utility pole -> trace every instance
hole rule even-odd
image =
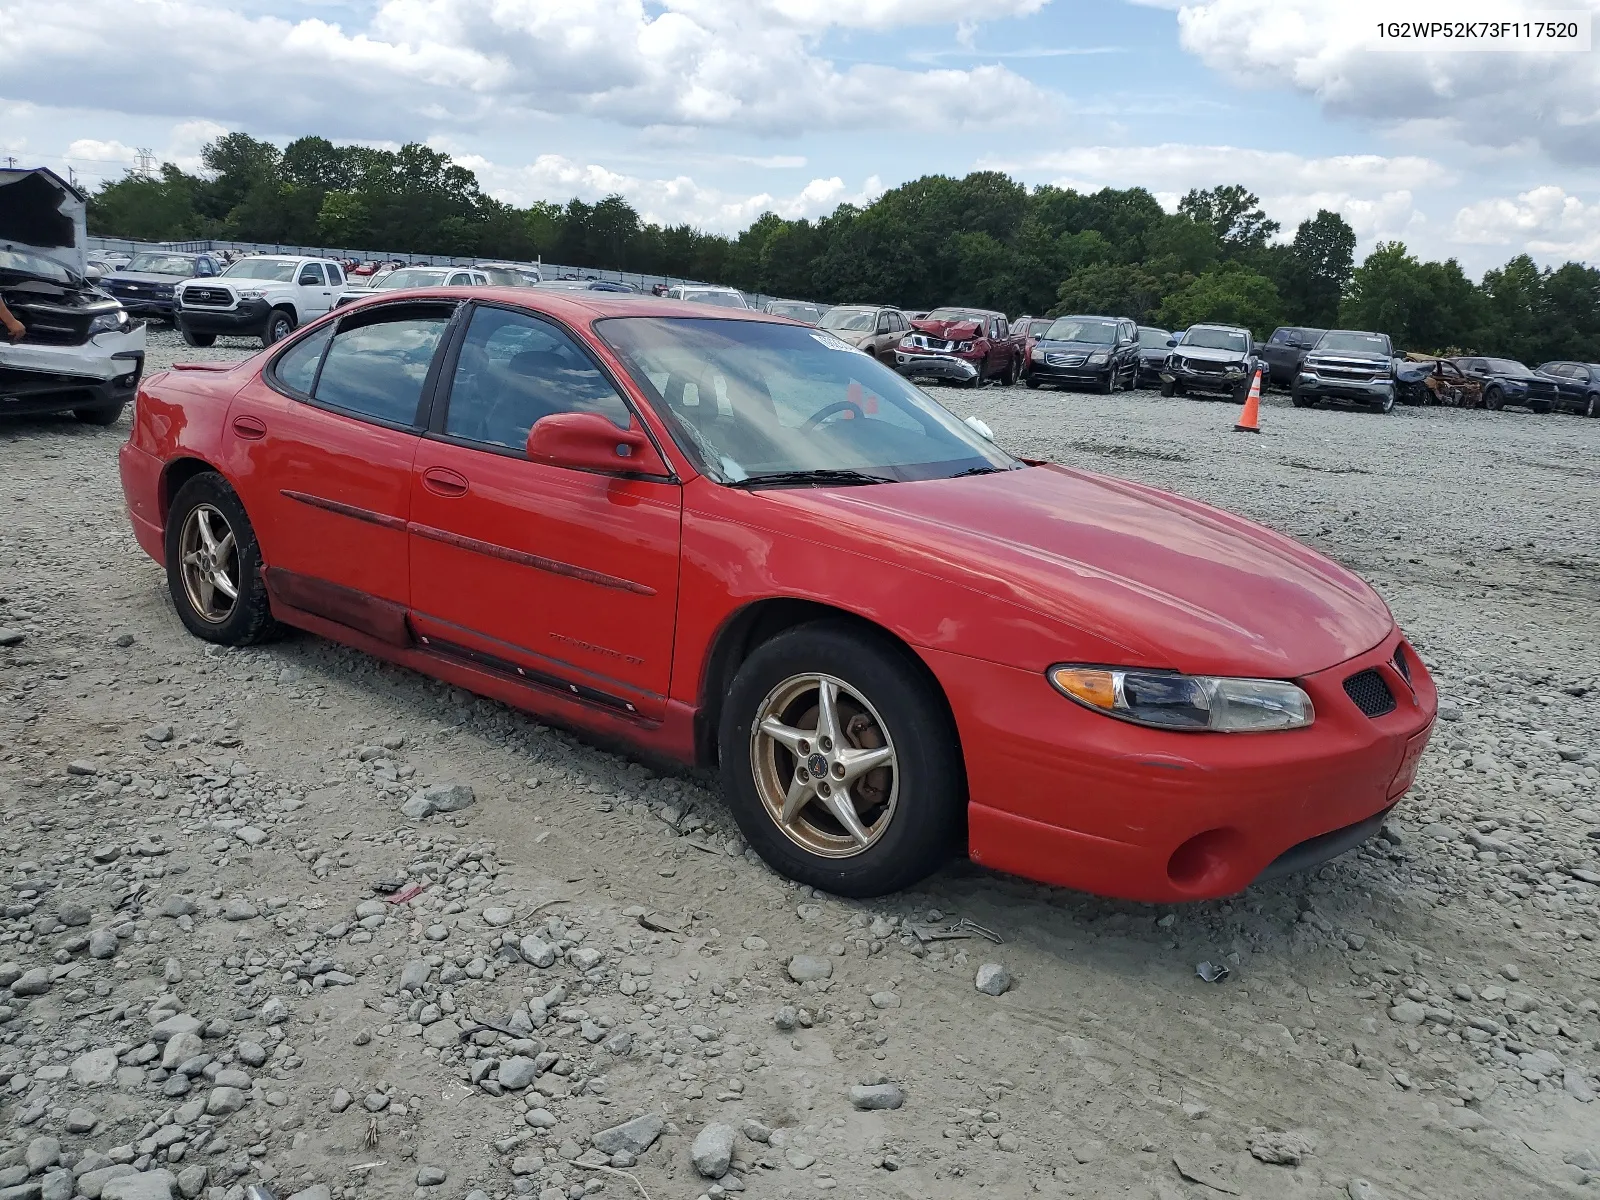
[[[6,165],[8,169],[14,168],[16,164],[16,160],[14,156],[8,156],[6,158]]]
[[[138,147],[136,154],[136,173],[148,179],[153,177],[156,161],[156,157],[152,149],[148,147]]]

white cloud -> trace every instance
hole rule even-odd
[[[543,155],[523,166],[507,166],[476,155],[455,153],[454,161],[475,171],[486,192],[504,201],[524,207],[537,199],[563,203],[574,196],[590,203],[611,194],[620,194],[634,206],[645,221],[666,225],[686,223],[707,231],[733,234],[769,210],[789,219],[814,218],[831,212],[841,203],[867,204],[886,190],[878,176],[872,176],[853,192],[839,176],[813,179],[793,195],[740,194],[700,184],[687,175],[653,179],[621,173],[607,167],[554,154]],[[449,150],[447,145],[436,143],[436,148]]]
[[[1370,48],[1379,20],[1479,17],[1481,5],[1470,0],[1410,0],[1398,8],[1389,0],[1207,0],[1203,3],[1158,5],[1176,8],[1181,46],[1243,86],[1287,85],[1318,98],[1332,113],[1361,116],[1389,123],[1428,122],[1441,134],[1467,144],[1491,147],[1533,145],[1561,161],[1592,165],[1600,155],[1600,78],[1592,53],[1472,52],[1385,53]],[[1550,8],[1600,10],[1600,0],[1497,0],[1489,15],[1498,20],[1521,20]]]
[[[667,0],[658,8],[641,0],[382,0],[365,29],[353,30],[317,18],[291,22],[199,0],[12,0],[0,30],[0,90],[45,105],[179,116],[195,114],[263,128],[268,113],[282,134],[310,126],[341,137],[406,137],[421,117],[438,126],[467,127],[547,115],[581,115],[638,127],[674,125],[776,135],[870,123],[947,129],[1000,119],[1021,105],[1046,106],[1048,95],[1003,66],[913,71],[871,64],[837,65],[817,51],[818,36],[831,27],[874,29],[951,21],[965,12],[954,0],[867,0],[843,6],[816,0],[767,0],[738,4],[698,0]],[[1035,11],[1044,0],[999,0],[984,15],[1002,17]]]
[[[1092,191],[1104,187],[1146,186],[1171,211],[1187,190],[1239,182],[1259,195],[1267,214],[1280,222],[1287,237],[1297,225],[1323,207],[1342,213],[1363,244],[1401,236],[1424,220],[1414,205],[1417,192],[1455,184],[1454,173],[1429,159],[1412,156],[1349,155],[1317,157],[1228,146],[1166,144],[1154,146],[1092,146],[1058,150],[1018,160],[999,160],[982,165],[1044,177],[1060,186]]]
[[[1543,261],[1600,259],[1600,202],[1587,204],[1558,186],[1546,185],[1519,194],[1514,198],[1490,198],[1460,208],[1450,231],[1451,240],[1471,245],[1512,246],[1527,251]]]

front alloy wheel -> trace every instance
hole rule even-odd
[[[828,858],[850,858],[871,847],[888,827],[894,813],[898,792],[895,748],[878,713],[844,681],[829,675],[801,674],[782,681],[763,701],[751,737],[750,757],[757,788],[769,816],[786,837],[806,851]]]

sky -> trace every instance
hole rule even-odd
[[[1380,240],[1399,239],[1425,258],[1457,257],[1473,276],[1525,251],[1543,264],[1600,259],[1600,52],[1386,52],[1374,49],[1380,20],[1478,15],[1520,20],[1554,5],[1544,0],[1228,0],[400,0],[278,0],[270,17],[242,0],[0,0],[0,159],[72,171],[91,188],[133,166],[140,146],[193,171],[204,142],[231,129],[282,143],[304,133],[388,147],[422,140],[475,170],[487,192],[515,204],[622,193],[647,219],[733,233],[765,211],[814,218],[922,175],[998,168],[1031,185],[1147,187],[1170,209],[1188,188],[1242,182],[1285,230],[1326,206],[1346,216],[1364,253]],[[1600,0],[1560,0],[1588,19]]]

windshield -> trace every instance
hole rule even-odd
[[[1497,358],[1484,359],[1488,370],[1494,373],[1513,376],[1525,376],[1531,374],[1530,370],[1523,364],[1517,361]]]
[[[1170,331],[1149,327],[1138,327],[1138,343],[1143,348],[1166,348],[1167,343],[1171,336]]]
[[[817,324],[822,314],[820,309],[813,305],[801,302],[773,302],[768,305],[768,311],[774,315],[782,316],[812,324]]]
[[[951,308],[939,308],[928,313],[925,320],[946,322],[951,321],[967,321],[974,322],[981,326],[985,325],[988,318],[986,313],[970,310]]]
[[[73,283],[77,277],[62,264],[45,256],[17,249],[0,248],[0,271],[18,273],[59,283]]]
[[[172,275],[188,278],[194,275],[196,260],[191,256],[180,254],[145,252],[134,255],[125,268],[127,272],[134,273],[139,272]]]
[[[254,279],[281,282],[291,282],[294,278],[299,263],[295,260],[287,260],[271,258],[252,257],[240,260],[227,268],[223,273],[226,277],[238,279]]]
[[[1026,331],[1028,337],[1043,338],[1055,320],[1048,318],[1034,319],[1029,322]]]
[[[421,268],[408,268],[395,271],[373,286],[388,289],[419,287],[442,286],[449,273],[449,269]]]
[[[1334,331],[1326,334],[1317,342],[1316,350],[1376,355],[1387,357],[1389,353],[1389,348],[1383,335],[1373,333]]]
[[[495,286],[522,287],[527,286],[528,280],[520,273],[507,268],[479,266],[474,269],[486,276],[489,284]]]
[[[621,318],[597,322],[595,330],[618,354],[634,379],[673,428],[676,441],[712,479],[733,484],[773,473],[799,471],[855,471],[902,480],[943,478],[974,469],[1005,469],[1017,463],[892,370],[827,333],[785,324],[708,318]]]
[[[748,308],[741,294],[734,292],[707,290],[696,290],[684,289],[683,300],[725,307],[743,309]]]
[[[1096,318],[1064,317],[1054,321],[1043,336],[1047,340],[1109,345],[1115,343],[1117,325],[1115,321]]]
[[[1225,350],[1247,353],[1250,347],[1250,337],[1241,331],[1210,327],[1193,327],[1186,331],[1181,340],[1181,344],[1187,346]]]
[[[821,320],[820,327],[826,329],[833,329],[851,332],[869,332],[876,329],[877,310],[854,308],[836,308],[828,310]]]

